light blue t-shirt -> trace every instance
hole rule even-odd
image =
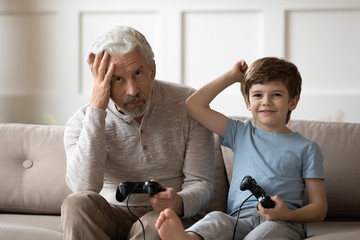
[[[252,193],[248,190],[244,191],[240,191],[240,184],[244,176],[249,175],[253,177],[269,196],[279,195],[281,199],[285,202],[290,209],[296,209],[302,206],[305,188],[304,178],[324,178],[322,153],[319,147],[316,143],[305,138],[296,132],[285,134],[279,134],[268,132],[258,127],[254,127],[250,120],[241,121],[228,118],[225,136],[219,140],[221,144],[232,149],[234,153],[234,164],[231,182],[228,197],[228,207],[227,212],[230,214],[238,209],[244,200]],[[242,209],[256,207],[258,203],[256,197],[251,197],[248,201],[244,203]]]

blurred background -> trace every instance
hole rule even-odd
[[[344,122],[360,122],[360,0],[159,0],[0,0],[0,123],[12,122],[57,125],[64,125],[69,117],[80,107],[89,102],[92,90],[92,77],[86,61],[87,51],[97,35],[115,25],[126,25],[134,27],[145,35],[153,48],[157,65],[157,79],[185,84],[198,88],[230,69],[237,60],[244,59],[250,64],[256,59],[267,56],[281,57],[293,62],[298,66],[303,78],[303,89],[298,108],[292,113],[292,119]],[[239,89],[239,84],[228,88],[213,101],[212,107],[227,115],[236,115],[249,116]]]

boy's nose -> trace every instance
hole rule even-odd
[[[262,105],[266,106],[271,105],[271,101],[270,97],[265,96],[263,99],[262,104]]]

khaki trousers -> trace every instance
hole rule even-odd
[[[121,207],[110,204],[100,195],[94,192],[88,191],[84,191],[71,194],[65,199],[61,208],[61,218],[64,236],[65,240],[121,240],[144,240],[142,226],[133,215],[130,214],[126,207]],[[155,224],[159,214],[150,207],[130,207],[131,211],[140,218],[144,226],[146,240],[161,240],[155,228]],[[185,228],[190,226],[198,219],[183,219],[183,224]]]

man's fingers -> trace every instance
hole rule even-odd
[[[93,73],[97,73],[98,68],[100,64],[103,54],[103,51],[102,53],[96,54],[94,59],[90,65],[91,69]]]
[[[115,68],[115,64],[113,63],[111,63],[109,69],[108,69],[104,78],[104,81],[108,83],[110,82],[113,75],[114,70]]]
[[[106,51],[103,55],[102,59],[101,60],[100,65],[98,69],[98,74],[100,78],[103,78],[105,75],[107,70],[109,58],[109,55]]]

